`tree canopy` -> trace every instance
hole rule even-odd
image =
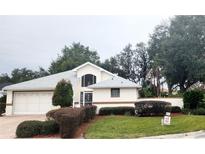
[[[100,62],[100,57],[99,57],[97,52],[95,51],[90,50],[89,47],[87,47],[79,43],[74,43],[70,46],[65,46],[62,50],[62,55],[59,55],[57,59],[52,62],[49,68],[49,72],[52,74],[57,73],[68,70],[70,70],[88,61],[95,64],[99,64]]]
[[[175,85],[179,86],[182,92],[189,88],[193,84],[199,81],[205,81],[205,16],[176,16],[169,21],[171,22],[166,25],[162,24],[156,27],[154,32],[151,37],[149,44],[149,53],[152,61],[158,64],[162,70],[162,73],[165,77],[169,85],[173,88],[174,84]]]

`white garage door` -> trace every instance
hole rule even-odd
[[[52,109],[52,98],[53,92],[14,92],[13,101],[14,106],[13,107],[13,114],[44,114],[50,110]]]

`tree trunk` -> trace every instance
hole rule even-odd
[[[160,72],[158,67],[156,71],[157,79],[157,90],[156,88],[157,92],[156,90],[157,94],[157,97],[161,96],[160,95]]]
[[[168,94],[171,95],[172,93],[172,84],[171,84],[167,82],[168,86]]]

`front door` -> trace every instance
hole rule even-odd
[[[89,91],[90,92],[81,92],[80,95],[80,104],[84,106],[86,104],[92,104],[93,98],[93,93]]]

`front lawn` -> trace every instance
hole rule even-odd
[[[154,136],[158,135],[171,134],[189,132],[194,131],[205,130],[205,116],[204,116],[179,115],[181,116],[178,116],[172,117],[171,125],[169,126],[161,126],[161,117],[143,117],[121,116],[106,116],[98,120],[94,123],[92,123],[85,133],[85,138],[135,138],[149,136]]]

